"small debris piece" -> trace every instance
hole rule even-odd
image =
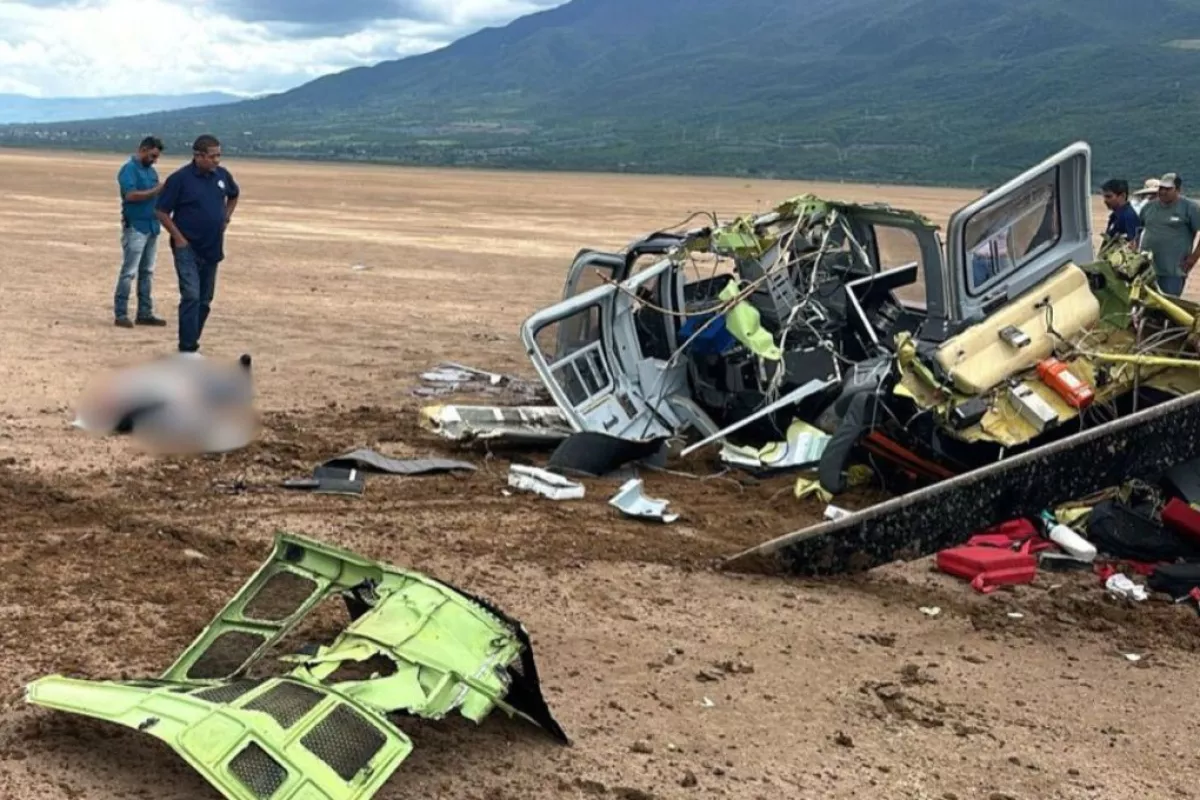
[[[184,557],[190,560],[199,561],[207,560],[208,557],[204,554],[193,549],[185,549],[183,552]]]
[[[508,486],[521,490],[534,492],[554,500],[579,499],[584,497],[585,489],[583,485],[543,469],[513,463],[510,467],[508,479]]]
[[[921,607],[919,610],[927,616],[932,617],[936,617],[940,615],[941,611],[940,607],[933,606],[935,607]]]
[[[854,747],[854,743],[852,737],[840,730],[834,737],[834,743],[841,747],[852,748]]]
[[[1148,594],[1145,586],[1133,582],[1129,577],[1122,573],[1115,573],[1106,580],[1105,587],[1114,596],[1127,598],[1139,602],[1148,599]]]
[[[618,800],[656,800],[655,795],[640,789],[625,787],[619,787],[614,789],[614,793]]]
[[[753,665],[743,662],[725,661],[717,666],[724,672],[733,675],[740,674],[752,674],[755,672]]]
[[[695,788],[698,784],[698,779],[695,773],[691,770],[687,770],[680,781],[680,786],[683,788]]]
[[[653,754],[653,747],[648,741],[642,740],[637,740],[631,747],[631,752],[642,754]]]
[[[642,493],[643,481],[639,478],[633,478],[625,482],[609,502],[613,507],[617,508],[627,515],[634,518],[654,520],[669,524],[679,518],[678,514],[665,512],[669,501],[647,497]]]

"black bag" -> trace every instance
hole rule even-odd
[[[1157,567],[1147,580],[1147,584],[1151,590],[1165,593],[1176,599],[1186,597],[1193,589],[1200,588],[1200,563],[1186,563],[1168,564]]]
[[[1151,563],[1176,561],[1182,559],[1200,560],[1200,544],[1163,527],[1160,521],[1153,518],[1151,507],[1143,504],[1131,506],[1112,500],[1106,500],[1096,505],[1089,515],[1087,537],[1099,550],[1113,557]]]

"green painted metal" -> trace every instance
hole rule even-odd
[[[520,623],[481,600],[424,575],[371,561],[352,552],[289,534],[279,534],[270,557],[159,679],[142,681],[92,681],[49,676],[31,683],[26,692],[30,703],[105,720],[142,731],[163,740],[225,796],[235,800],[360,800],[372,796],[412,751],[412,742],[387,721],[387,713],[400,712],[436,719],[456,710],[477,724],[496,708],[541,726],[562,743],[569,742],[542,699],[528,637]],[[311,652],[280,656],[291,671],[268,678],[254,677],[253,667],[320,602],[337,593],[343,597],[353,619],[334,641]]]
[[[323,689],[278,679],[265,681],[231,702],[214,702],[203,697],[206,692],[238,689],[236,683],[215,688],[180,685],[151,688],[127,681],[92,681],[51,676],[34,681],[27,689],[30,703],[112,722],[152,735],[168,745],[229,800],[360,800],[373,796],[412,751],[412,742],[381,715],[348,698]],[[340,738],[366,740],[359,752],[374,752],[349,779],[342,777],[329,762],[310,749],[315,730],[324,724],[338,731]],[[315,704],[297,720],[282,714],[286,727],[271,713],[246,708],[290,687],[317,695]],[[299,704],[292,698],[284,711],[290,711]],[[340,719],[356,720],[351,725],[337,724]]]

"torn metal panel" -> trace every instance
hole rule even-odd
[[[549,471],[525,465],[511,464],[508,478],[508,485],[519,490],[530,491],[555,500],[578,499],[585,497],[585,486]]]
[[[788,427],[786,441],[772,442],[760,448],[724,446],[720,454],[722,461],[730,465],[763,470],[783,470],[817,466],[832,437],[802,420],[796,420]]]
[[[455,711],[478,723],[495,708],[538,725],[561,744],[570,742],[544,702],[529,637],[521,623],[485,601],[421,574],[393,567],[295,535],[279,535],[270,558],[162,676],[153,680],[94,681],[48,676],[27,687],[27,702],[119,723],[161,738],[228,798],[290,797],[311,800],[365,800],[376,792],[411,751],[411,742],[385,718],[395,711],[436,719]],[[253,677],[258,661],[325,598],[340,593],[353,622],[328,646],[282,659],[297,666],[283,676]]]
[[[322,687],[283,679],[226,683],[212,688],[181,684],[128,681],[91,681],[50,675],[28,685],[26,697],[29,703],[122,725],[162,740],[228,800],[257,800],[284,797],[312,800],[367,800],[379,790],[412,751],[412,742],[380,713]]]
[[[438,405],[423,408],[420,413],[420,421],[423,427],[445,439],[461,443],[484,442],[539,445],[552,444],[563,440],[573,432],[562,411],[554,406],[534,406],[512,407],[488,406]]]
[[[410,459],[398,459],[384,456],[370,449],[359,448],[328,460],[322,465],[328,467],[342,467],[353,466],[361,470],[398,475],[409,476],[458,471],[474,472],[478,468],[471,463],[454,460],[434,458]]]
[[[515,376],[487,371],[454,362],[443,362],[421,374],[421,379],[428,385],[414,388],[413,393],[424,396],[447,395],[470,391],[491,394],[509,393],[529,403],[549,400],[549,396],[539,383]]]
[[[605,476],[632,462],[652,462],[659,466],[665,466],[665,438],[642,440],[631,440],[588,431],[573,434],[562,442],[551,455],[547,463],[548,468],[559,473],[597,477]]]
[[[643,492],[643,481],[637,477],[626,481],[610,501],[611,505],[631,517],[654,520],[668,524],[676,521],[680,516],[676,513],[668,513],[666,510],[669,504],[667,500],[646,497]]]

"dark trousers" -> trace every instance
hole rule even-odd
[[[179,352],[195,352],[199,350],[199,341],[210,310],[210,305],[214,296],[218,264],[198,257],[189,245],[181,249],[173,247],[172,252],[179,285],[180,299],[178,311]]]

